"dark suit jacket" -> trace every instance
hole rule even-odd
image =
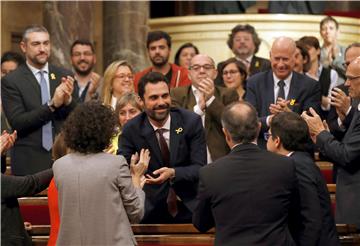
[[[26,245],[32,245],[31,240],[24,228],[24,223],[20,212],[17,198],[20,197],[33,195],[45,189],[49,184],[53,175],[52,169],[50,169],[31,175],[22,177],[10,176],[1,174],[1,245],[17,245],[21,246]]]
[[[204,232],[215,226],[215,245],[227,246],[250,245],[295,245],[288,228],[288,220],[289,214],[299,214],[298,199],[298,188],[294,164],[291,159],[261,149],[254,144],[239,144],[228,155],[200,169],[199,191],[197,196],[198,204],[193,215],[193,224],[199,231]]]
[[[322,131],[317,137],[316,144],[319,148],[321,153],[332,161],[336,165],[337,169],[336,206],[336,223],[343,223],[356,224],[359,229],[360,227],[360,215],[359,211],[360,205],[360,112],[356,105],[356,111],[355,111],[351,122],[342,140],[340,141],[336,140],[335,137],[326,131]]]
[[[257,73],[266,71],[271,69],[271,64],[269,60],[264,58],[258,57],[254,55],[251,61],[249,69],[249,77]],[[222,76],[219,72],[215,80],[215,84],[218,85],[224,86],[224,82],[223,81]],[[221,69],[224,64],[224,61],[223,61],[219,63],[218,62],[217,69],[220,72]]]
[[[181,199],[187,208],[191,211],[194,209],[198,182],[198,171],[202,166],[206,164],[206,149],[205,136],[200,117],[194,113],[183,109],[171,109],[170,113],[171,117],[170,136],[170,167],[174,168],[176,177],[170,182],[169,181],[159,185],[145,185],[144,189],[146,196],[144,221],[149,216],[153,216],[152,213],[155,207],[165,203],[168,195],[169,187],[172,186],[176,193]],[[143,148],[149,149],[151,157],[147,173],[152,174],[152,172],[164,166],[158,141],[155,132],[148,119],[145,112],[127,122],[123,129],[119,142],[119,149],[118,154],[124,155],[130,164],[131,155],[138,152]]]
[[[259,140],[263,143],[263,134],[268,130],[268,126],[266,124],[266,119],[270,114],[269,108],[270,104],[274,103],[274,88],[273,73],[271,69],[269,71],[256,74],[248,79],[245,100],[252,104],[256,108],[262,124]],[[318,82],[304,75],[294,72],[293,73],[289,93],[287,99],[289,100],[293,100],[294,104],[289,106],[292,111],[301,114],[303,111],[308,110],[309,107],[313,107],[319,113],[321,98],[320,86]]]
[[[349,126],[351,122],[353,115],[356,110],[356,106],[359,102],[359,99],[352,99],[351,107],[352,105],[352,107],[349,113],[345,118],[343,122],[343,128],[339,127],[337,120],[338,119],[338,115],[334,106],[331,106],[331,107],[326,120],[329,127],[331,133],[335,136],[337,140],[341,141],[341,140],[345,134],[346,130]],[[343,84],[337,87],[338,88],[339,88],[345,92],[347,96],[348,94],[348,87]]]
[[[41,95],[40,86],[35,77],[26,64],[20,66],[14,71],[3,78],[1,83],[3,109],[13,130],[17,130],[18,134],[18,138],[11,152],[12,168],[12,173],[16,175],[21,175],[32,174],[51,167],[52,163],[50,152],[45,150],[42,146],[42,126],[51,120],[53,128],[53,138],[60,130],[61,125],[69,113],[76,105],[77,96],[73,92],[73,99],[70,105],[61,107],[53,113],[46,104],[42,105],[41,100]],[[51,99],[53,96],[56,88],[61,82],[61,78],[72,74],[68,71],[49,64],[49,80]]]
[[[214,94],[215,98],[213,102],[206,108],[205,115],[205,123],[206,139],[207,145],[213,161],[227,154],[230,150],[227,145],[225,139],[224,135],[222,131],[221,118],[221,114],[225,106],[235,101],[239,100],[238,95],[234,90],[229,89],[215,86],[215,90]],[[191,86],[185,86],[172,89],[171,94],[172,102],[174,106],[184,108],[193,112],[193,108],[196,104],[196,100],[194,96],[192,91]]]
[[[315,164],[309,153],[296,151],[289,157],[295,161],[296,173],[299,184],[299,189],[301,201],[301,213],[302,217],[307,219],[301,219],[302,222],[299,227],[294,226],[294,239],[297,241],[298,245],[326,245],[331,246],[336,245],[340,245],[333,216],[332,216],[330,196],[324,179],[321,174],[320,169]]]

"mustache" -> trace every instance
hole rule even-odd
[[[160,105],[156,107],[154,107],[154,110],[163,109],[167,109],[171,106],[168,104],[162,104],[164,105]]]

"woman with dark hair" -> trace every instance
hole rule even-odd
[[[53,167],[56,186],[58,191],[60,218],[60,228],[56,245],[136,245],[130,223],[137,223],[143,218],[145,195],[142,189],[145,181],[141,179],[147,168],[150,159],[148,150],[141,150],[139,163],[135,164],[137,156],[131,158],[130,168],[123,156],[113,155],[103,152],[110,144],[110,139],[117,134],[116,127],[118,123],[113,110],[108,106],[103,105],[98,102],[90,102],[80,105],[71,113],[63,126],[64,142],[71,152],[65,156],[55,161]]]
[[[190,65],[190,62],[193,56],[194,56],[200,53],[197,47],[191,43],[185,43],[178,49],[175,56],[174,63],[179,66],[184,67],[188,69]]]
[[[308,52],[304,44],[299,41],[296,41],[295,61],[294,71],[299,73],[304,74],[308,72],[310,68],[310,57]]]
[[[246,85],[247,71],[247,70],[244,64],[236,59],[237,58],[231,58],[227,60],[226,60],[221,67],[219,72],[222,77],[224,84],[226,87],[234,89],[238,94],[240,99],[244,98]]]

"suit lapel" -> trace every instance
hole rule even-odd
[[[149,121],[145,113],[144,116],[143,126],[141,130],[142,131],[141,133],[147,143],[150,148],[150,152],[151,158],[155,158],[157,164],[158,163],[160,167],[162,163],[162,157],[160,148],[154,130]]]
[[[176,163],[176,159],[179,147],[180,140],[183,136],[184,132],[182,119],[179,116],[176,112],[172,111],[170,113],[171,117],[170,134],[170,166],[174,163]]]
[[[52,98],[55,92],[56,87],[59,85],[61,80],[60,75],[57,73],[55,68],[49,64],[49,75],[48,73],[49,78],[50,92],[51,98]]]
[[[191,86],[188,87],[187,95],[185,96],[186,100],[184,107],[188,109],[188,110],[193,111],[193,107],[195,106],[196,102],[196,100],[192,90]]]
[[[300,88],[300,83],[302,83],[298,80],[297,75],[294,71],[293,74],[290,85],[289,93],[287,99],[290,100],[294,99],[297,100],[299,96]]]
[[[263,105],[266,107],[265,112],[267,112],[267,114],[270,114],[269,108],[270,104],[273,104],[274,102],[274,83],[272,70],[271,70],[267,72],[267,79],[262,83],[264,83],[265,91],[264,89],[265,98],[265,102],[267,102]]]
[[[34,75],[31,71],[27,66],[28,65],[22,65],[21,69],[23,70],[23,73],[25,77],[25,79],[24,81],[30,85],[34,90],[35,93],[40,100],[41,102],[41,92],[39,83]]]

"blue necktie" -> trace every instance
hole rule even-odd
[[[42,126],[42,145],[48,152],[52,147],[53,142],[52,129],[52,124],[50,120],[49,122]],[[44,76],[45,72],[46,71],[40,71],[40,80],[41,94],[41,98],[42,104],[43,104],[47,103],[50,99],[50,97],[48,87]]]

